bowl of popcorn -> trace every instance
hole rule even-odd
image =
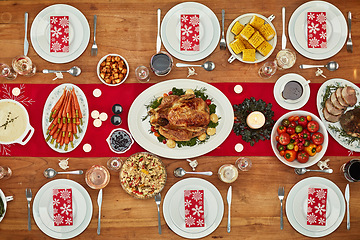
[[[109,86],[116,86],[122,84],[127,78],[129,74],[129,66],[126,60],[121,55],[115,54],[109,54],[100,59],[98,63],[97,68],[97,74],[100,81]]]

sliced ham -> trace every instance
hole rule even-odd
[[[338,115],[336,116],[329,113],[326,109],[327,108],[323,108],[323,114],[325,119],[330,122],[334,123],[339,121],[339,120],[342,115]]]
[[[331,102],[330,98],[328,99],[327,99],[325,103],[325,107],[328,113],[329,113],[336,116],[340,115],[345,111],[337,109]]]
[[[344,100],[342,97],[342,89],[344,88],[337,88],[337,91],[336,89],[335,94],[339,103],[344,107],[348,107],[348,105]]]
[[[357,102],[356,92],[354,88],[347,86],[343,88],[341,93],[342,97],[346,103],[350,106],[354,106]]]
[[[330,97],[331,102],[333,105],[335,107],[340,110],[344,110],[345,108],[345,107],[341,105],[337,99],[335,92],[333,92]]]

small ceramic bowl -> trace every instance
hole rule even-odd
[[[119,154],[124,153],[130,149],[134,142],[134,141],[130,133],[124,129],[121,128],[113,129],[106,140],[109,146],[110,150],[114,152]]]
[[[111,86],[117,86],[121,84],[128,78],[129,74],[129,65],[125,58],[120,55],[116,54],[110,54],[106,55],[100,59],[97,65],[97,75],[100,81],[106,85]],[[100,69],[101,65],[109,56],[114,57],[120,57],[121,60],[123,60],[126,66],[126,74],[122,80],[121,79],[119,83],[108,83],[102,78],[100,74],[101,74]]]

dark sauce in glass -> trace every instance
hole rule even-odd
[[[285,86],[283,91],[282,92],[282,96],[284,99],[291,100],[296,100],[300,98],[302,96],[303,92],[303,88],[301,84],[299,82],[295,81],[289,81]]]
[[[154,72],[155,72],[162,75],[163,74],[165,74],[169,72],[171,68],[171,61],[170,57],[165,54],[161,53],[154,55],[151,61],[151,66]]]

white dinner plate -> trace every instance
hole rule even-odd
[[[274,86],[273,92],[274,96],[275,99],[278,104],[285,109],[290,110],[296,110],[301,108],[308,102],[310,95],[310,89],[309,84],[308,84],[306,79],[300,75],[294,73],[290,73],[282,76],[277,80]],[[302,97],[300,101],[295,103],[293,103],[286,101],[285,100],[282,96],[282,88],[287,82],[295,80],[301,83],[305,86],[303,90],[304,97]]]
[[[85,188],[78,183],[74,181],[66,179],[58,179],[49,182],[40,188],[34,199],[33,206],[33,215],[35,222],[42,232],[51,237],[57,239],[70,239],[82,233],[87,227],[91,221],[93,209],[91,198]],[[73,197],[74,225],[72,226],[59,226],[55,227],[53,224],[52,213],[52,189],[58,189],[61,188],[72,188]]]
[[[356,85],[350,81],[338,78],[328,80],[321,85],[318,91],[316,100],[317,108],[320,118],[324,124],[327,130],[334,139],[341,145],[345,148],[355,152],[360,152],[360,146],[359,141],[351,141],[351,139],[345,136],[341,135],[341,132],[337,132],[334,127],[342,131],[342,128],[340,122],[332,123],[325,120],[323,113],[323,98],[326,91],[329,87],[331,93],[335,91],[335,88],[330,88],[331,86],[342,87],[349,86],[355,89],[357,98],[358,100],[356,106],[359,106],[360,94],[360,88]],[[348,107],[346,111],[353,109],[355,106],[353,107]]]
[[[293,203],[293,213],[296,220],[302,227],[308,230],[313,231],[320,232],[325,230],[333,226],[336,222],[339,216],[340,212],[340,202],[335,191],[325,185],[317,183],[316,188],[328,189],[327,195],[326,212],[326,226],[311,225],[307,225],[307,204],[308,190],[309,186],[303,186],[295,195]],[[303,206],[300,209],[299,206]]]
[[[56,185],[46,189],[42,195],[42,197],[39,202],[39,213],[42,223],[51,230],[55,232],[61,233],[65,233],[70,232],[78,228],[85,219],[85,214],[87,207],[85,198],[82,195],[80,191],[75,188],[70,188],[72,189],[73,201],[72,207],[73,213],[73,226],[54,226],[54,222],[53,217],[54,216],[53,209],[53,189],[64,189],[63,185]]]
[[[286,204],[286,214],[289,221],[293,228],[303,235],[310,237],[322,237],[328,235],[337,229],[342,222],[345,212],[345,201],[342,193],[338,186],[331,181],[325,178],[317,177],[309,177],[311,178],[306,178],[300,181],[292,187],[287,197]],[[328,188],[327,207],[327,221],[326,226],[310,226],[306,225],[306,207],[303,205],[306,204],[307,198],[307,188]]]
[[[347,25],[345,18],[340,10],[336,7],[330,3],[323,1],[310,1],[299,6],[294,12],[291,17],[289,21],[288,30],[289,37],[292,44],[295,49],[302,55],[308,58],[316,60],[321,60],[329,58],[335,55],[341,50],[343,46],[346,41],[348,32]],[[307,12],[326,12],[327,20],[327,48],[307,48]]]
[[[214,12],[206,6],[200,3],[192,2],[184,2],[175,6],[168,11],[163,19],[161,26],[161,38],[165,48],[174,57],[184,61],[197,61],[205,58],[213,52],[217,46],[220,38],[220,24]],[[180,14],[199,14],[200,22],[199,26],[200,28],[200,51],[180,51]]]
[[[79,10],[72,6],[64,4],[55,4],[43,9],[35,18],[32,24],[30,34],[32,44],[34,49],[41,58],[53,63],[65,63],[70,62],[78,58],[86,49],[88,45],[90,37],[90,28],[86,18]],[[69,16],[69,52],[50,52],[50,16]]]
[[[71,147],[71,144],[68,145],[68,149],[66,152],[64,149],[64,144],[61,149],[59,148],[55,148],[56,141],[52,145],[51,140],[47,141],[48,146],[55,151],[62,153],[67,153],[72,151],[78,146],[79,146],[86,132],[87,126],[88,125],[89,111],[87,99],[83,91],[77,86],[73,84],[69,83],[65,83],[58,86],[50,93],[45,103],[43,111],[42,120],[42,125],[43,135],[45,139],[48,137],[47,131],[50,124],[49,120],[52,109],[60,98],[63,93],[65,86],[68,91],[74,88],[76,93],[81,111],[83,116],[82,120],[83,124],[80,127],[82,131],[77,133],[78,139],[74,138],[73,145],[74,143],[74,148]]]
[[[128,122],[129,130],[136,142],[142,147],[148,151],[163,157],[177,159],[183,159],[196,157],[208,153],[220,145],[228,136],[232,130],[234,114],[232,106],[227,97],[219,90],[213,86],[207,83],[195,80],[183,79],[175,79],[158,83],[150,87],[144,91],[135,99],[130,108],[128,116]],[[170,91],[173,87],[180,88],[185,90],[190,89],[197,89],[206,88],[205,92],[216,106],[216,113],[219,118],[219,124],[216,128],[216,134],[212,136],[203,144],[199,144],[191,147],[187,146],[171,148],[167,147],[166,144],[160,143],[154,135],[149,133],[151,126],[148,118],[142,122],[143,117],[147,115],[147,111],[146,106],[154,99]]]
[[[228,49],[232,55],[234,57],[240,61],[246,63],[250,63],[252,64],[261,62],[267,59],[273,52],[276,46],[277,42],[277,35],[275,27],[269,19],[262,15],[254,13],[248,13],[240,16],[233,20],[233,21],[229,26],[227,30],[226,36],[226,40]],[[272,49],[265,57],[262,55],[257,51],[255,57],[256,57],[256,61],[252,62],[243,60],[242,53],[238,54],[235,54],[233,50],[231,48],[229,44],[235,39],[235,36],[231,31],[232,28],[237,21],[244,26],[249,23],[251,19],[254,15],[255,15],[265,20],[265,24],[270,24],[270,26],[274,29],[275,33],[275,34],[274,38],[267,42],[271,43]]]
[[[223,218],[224,206],[221,194],[214,185],[204,179],[196,178],[187,178],[176,183],[169,189],[165,196],[163,206],[163,212],[164,218],[170,229],[180,236],[191,239],[195,239],[204,237],[212,233],[218,226]],[[201,227],[185,228],[184,190],[204,190],[204,218],[205,226]]]

